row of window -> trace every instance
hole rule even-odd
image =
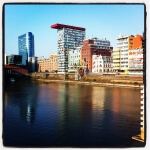
[[[95,69],[91,72],[98,73],[96,72],[108,72],[113,70],[110,69],[105,69],[102,71],[102,69]]]
[[[93,68],[100,67],[107,67],[111,67],[111,64],[105,64],[102,66],[101,64],[99,65],[93,65]]]

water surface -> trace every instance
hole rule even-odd
[[[4,106],[3,137],[5,146],[26,147],[132,147],[143,146],[143,144],[136,141],[132,140],[132,136],[136,135],[140,133],[140,90],[131,88],[107,87],[99,87],[87,85],[82,85],[47,83],[29,82],[17,82],[16,83],[7,85],[4,94]]]

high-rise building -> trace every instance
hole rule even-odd
[[[22,65],[27,65],[28,63],[28,57],[33,57],[34,55],[34,36],[31,32],[27,32],[27,33],[22,35],[18,37],[18,45],[19,55],[23,56],[22,57]]]
[[[81,47],[82,45],[82,43],[85,37],[85,28],[78,27],[66,25],[60,24],[55,24],[50,27],[56,29],[57,29],[58,42],[58,48],[57,46],[58,52],[58,72],[61,73],[68,72],[68,63],[69,51],[75,51],[77,47]]]

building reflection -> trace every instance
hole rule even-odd
[[[140,92],[137,90],[128,88],[125,90],[122,88],[115,88],[113,89],[112,98],[113,104],[111,109],[112,109],[115,114],[123,114],[127,117],[129,118],[133,118],[134,120],[134,115],[137,115],[139,113],[140,107]]]
[[[92,90],[92,111],[93,121],[93,125],[97,125],[97,122],[101,123],[101,122],[103,119],[104,108],[105,94],[105,88],[103,87],[93,87]]]
[[[121,95],[120,88],[114,88],[113,90],[115,91],[111,94],[114,94],[112,95],[113,103],[112,109],[115,114],[119,113],[121,108],[119,107],[121,107],[120,102],[121,102],[120,99]]]
[[[27,97],[29,98],[25,100],[21,103],[19,103],[19,107],[20,115],[21,119],[25,121],[30,124],[34,122],[36,113],[36,97],[32,96],[34,97]]]
[[[26,83],[28,87],[28,85],[26,82],[23,87],[22,85],[21,87],[21,83],[17,83],[19,84],[11,85],[10,84],[8,91],[6,89],[5,94],[4,105],[4,109],[7,109],[7,106],[10,105],[15,109],[17,108],[19,109],[20,119],[27,122],[29,124],[34,122],[36,114],[36,109],[38,93],[38,88],[34,86],[30,86],[30,88],[26,88]],[[32,95],[31,93],[32,91]],[[9,92],[10,91],[12,92]]]

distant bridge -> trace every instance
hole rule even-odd
[[[6,81],[13,77],[14,78],[21,78],[27,75],[28,75],[28,68],[25,66],[21,66],[9,65],[5,65],[4,68],[3,72],[4,70],[3,74],[4,72],[4,77]]]

